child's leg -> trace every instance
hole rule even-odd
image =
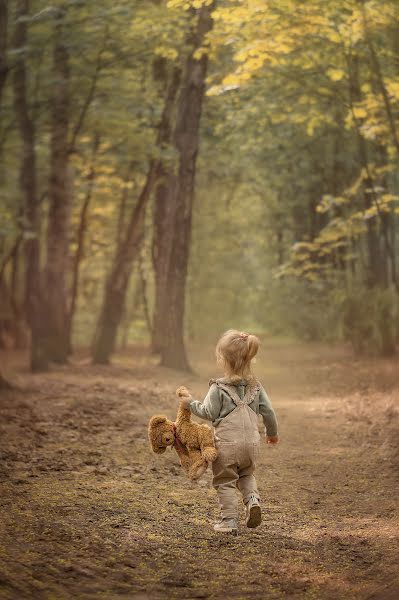
[[[240,490],[242,494],[244,503],[246,507],[246,525],[250,528],[257,528],[262,522],[260,503],[260,498],[255,477],[254,478],[255,461],[251,451],[249,452],[246,459],[242,461],[238,472],[239,478],[237,482],[237,486]]]
[[[221,517],[224,519],[238,519],[238,502],[236,490],[238,478],[237,465],[226,463],[223,459],[224,457],[219,448],[219,455],[215,462],[212,463],[213,477],[213,486],[217,493],[221,512]]]
[[[248,468],[245,469],[240,469],[239,474],[239,478],[237,482],[237,486],[241,493],[243,497],[244,504],[246,504],[251,496],[255,496],[260,501],[260,496],[257,487],[257,483],[253,473],[254,469],[248,472]]]
[[[243,448],[240,458],[240,466],[238,470],[238,474],[239,478],[237,482],[237,486],[243,497],[244,504],[246,504],[251,496],[255,496],[260,501],[260,496],[257,487],[257,483],[254,475],[255,465],[255,449],[253,449],[251,444],[251,449]]]

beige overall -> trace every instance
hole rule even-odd
[[[218,458],[212,463],[213,475],[213,485],[218,495],[222,518],[238,518],[238,503],[236,488],[240,490],[245,504],[252,494],[260,499],[254,474],[255,464],[259,455],[260,443],[260,437],[258,427],[258,416],[249,406],[259,389],[259,384],[249,385],[242,401],[234,386],[223,383],[216,380],[215,383],[228,394],[236,406],[214,429],[216,446],[218,450]]]

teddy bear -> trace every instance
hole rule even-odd
[[[207,425],[194,423],[191,419],[191,412],[184,404],[180,402],[175,424],[163,415],[155,415],[149,421],[148,434],[152,449],[156,454],[164,453],[168,446],[173,447],[179,456],[181,465],[191,480],[197,480],[204,474],[209,464],[217,459],[217,453],[211,428]],[[178,399],[187,394],[186,388],[180,387],[176,392]]]

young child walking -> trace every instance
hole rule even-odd
[[[217,492],[221,513],[221,520],[214,525],[215,532],[238,533],[238,503],[236,488],[241,492],[246,511],[246,526],[252,528],[259,526],[261,522],[260,498],[254,473],[260,447],[260,437],[258,427],[258,414],[263,417],[267,444],[278,444],[277,423],[275,413],[264,389],[251,372],[251,361],[258,352],[259,339],[254,335],[234,330],[229,330],[223,334],[217,344],[216,351],[217,362],[224,368],[224,377],[210,380],[210,388],[203,403],[194,400],[186,388],[179,388],[178,392],[183,402],[194,415],[213,422],[218,458],[212,463],[213,475],[213,486]]]

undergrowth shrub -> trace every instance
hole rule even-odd
[[[356,353],[366,355],[380,355],[389,356],[395,353],[397,340],[398,302],[398,296],[394,289],[375,288],[371,290],[364,289],[358,290],[347,297],[343,304],[343,326],[344,338],[351,343]]]

